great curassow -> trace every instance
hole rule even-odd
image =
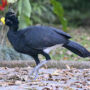
[[[21,53],[27,54],[33,57],[35,61],[37,66],[34,68],[31,74],[35,72],[35,79],[38,75],[38,71],[41,66],[46,63],[51,59],[49,55],[43,50],[47,48],[48,47],[50,47],[58,44],[62,44],[62,46],[68,49],[74,53],[80,56],[81,57],[85,58],[86,57],[90,57],[90,52],[85,49],[84,47],[77,43],[70,40],[68,40],[72,37],[70,35],[66,33],[61,30],[57,29],[53,27],[43,26],[30,26],[26,28],[19,30],[18,31],[18,26],[19,22],[14,12],[8,11],[5,16],[5,23],[9,28],[9,32],[8,30],[7,36],[10,42],[15,50]],[[42,54],[44,57],[45,55],[46,61],[44,61],[40,63],[40,61],[38,57],[38,54]]]

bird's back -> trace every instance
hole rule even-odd
[[[27,43],[27,45],[29,45],[31,47],[39,49],[41,49],[52,46],[58,44],[63,44],[67,42],[67,39],[71,38],[69,37],[71,36],[66,33],[60,30],[60,31],[57,29],[52,27],[44,26],[31,26],[25,29],[23,29],[23,33],[22,37],[23,35],[22,39],[23,37],[25,41],[23,41]],[[22,30],[21,31],[22,33]]]

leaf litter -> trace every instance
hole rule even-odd
[[[29,76],[29,74],[33,68],[29,67],[24,67],[22,68],[18,67],[12,68],[4,67],[0,67],[0,90],[90,90],[90,69],[78,69],[70,67],[67,65],[65,66],[68,68],[64,69],[48,68],[49,69],[41,68],[39,71],[39,75],[37,79],[35,80],[33,80],[33,75],[31,76]]]

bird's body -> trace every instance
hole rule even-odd
[[[6,12],[5,22],[6,20],[6,25],[9,26],[9,30],[7,35],[9,40],[16,51],[18,51],[18,52],[30,55],[34,58],[37,65],[38,65],[37,69],[39,69],[42,65],[46,63],[47,62],[43,63],[40,63],[40,61],[38,57],[38,54],[41,54],[45,56],[46,60],[50,60],[51,59],[49,55],[45,52],[44,51],[45,48],[53,46],[59,44],[63,44],[63,48],[64,47],[68,49],[78,55],[82,57],[90,57],[90,52],[85,49],[84,47],[77,43],[70,40],[68,40],[72,37],[70,35],[66,33],[59,29],[54,28],[54,27],[43,26],[37,25],[39,26],[30,26],[21,30],[18,30],[18,23],[19,23],[17,18],[14,13],[10,12],[8,12],[7,14]]]
[[[63,44],[67,43],[69,38],[70,38],[69,34],[66,33],[62,31],[52,27],[44,26],[32,26],[25,28],[25,29],[17,31],[11,30],[9,30],[8,35],[7,33],[8,38],[15,50],[19,52],[28,54],[29,53],[31,55],[38,54],[44,50],[42,49],[46,49],[45,48],[53,46],[57,44]]]

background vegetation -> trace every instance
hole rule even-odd
[[[90,23],[90,13],[89,9],[90,7],[89,3],[90,5],[90,0],[56,0],[59,1],[61,3],[64,9],[64,16],[67,20],[69,25],[71,26],[74,25],[81,26],[85,25],[84,26],[88,25],[89,27]],[[42,24],[42,22],[44,23],[55,24],[59,24],[59,20],[53,12],[53,8],[50,4],[50,0],[31,0],[32,10],[33,8],[32,12],[32,16],[31,14],[32,22],[33,20],[34,24],[38,23]]]
[[[90,0],[30,0],[30,7],[25,0],[25,2],[24,1],[22,0],[16,0],[19,1],[14,3],[15,4],[11,4],[12,6],[12,10],[13,8],[16,12],[19,7],[19,13],[20,11],[20,7],[23,7],[19,5],[19,6],[17,9],[18,3],[18,2],[22,1],[23,1],[23,4],[24,2],[26,6],[26,7],[21,8],[24,10],[26,9],[24,8],[31,8],[31,14],[29,9],[26,14],[30,13],[31,19],[32,24],[43,24],[41,23],[46,24],[60,24],[60,22],[58,18],[53,11],[53,7],[50,1],[57,1],[61,3],[59,5],[61,4],[64,9],[64,16],[67,20],[69,25],[73,26],[72,25],[72,24],[75,25],[80,26],[84,25],[84,26],[88,25],[89,27],[90,23],[90,10],[89,12],[90,4],[89,6]],[[0,17],[4,15],[5,15],[5,12],[7,11],[2,12],[4,11],[0,11]],[[58,13],[62,14],[62,13],[60,10]],[[7,9],[8,8],[4,9],[7,10]],[[60,8],[59,6],[57,7]],[[9,0],[11,1],[13,0]]]

